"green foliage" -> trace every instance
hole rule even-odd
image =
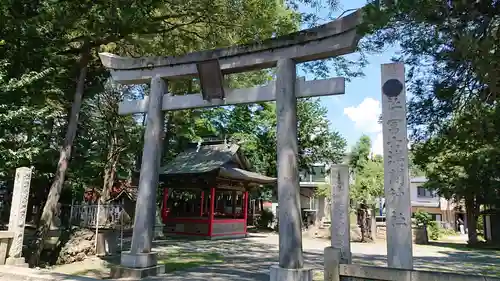
[[[441,236],[452,236],[457,235],[457,233],[454,229],[442,228],[441,226],[440,230]]]
[[[228,136],[231,141],[240,144],[253,167],[257,172],[276,177],[277,170],[276,163],[276,109],[274,101],[255,105],[248,105],[234,106],[224,110],[220,109],[210,111],[210,123],[216,134]],[[319,162],[328,163],[332,161],[336,163],[340,162],[344,154],[346,143],[345,139],[337,132],[331,130],[330,125],[326,117],[327,110],[320,104],[318,99],[303,99],[298,102],[297,110],[298,120],[299,158],[299,169],[308,170],[315,163]],[[268,187],[261,190],[261,199],[268,200],[273,195]],[[261,81],[268,79],[262,76]]]
[[[114,52],[121,55],[174,55],[197,50],[243,43],[293,31],[299,27],[300,15],[280,2],[255,0],[236,3],[232,1],[134,1],[125,3],[39,1],[29,4],[7,1],[0,3],[0,16],[4,24],[0,32],[0,105],[0,158],[2,162],[0,180],[10,182],[15,168],[21,166],[35,166],[33,180],[41,194],[47,194],[46,190],[54,175],[55,165],[58,161],[57,151],[65,131],[75,86],[75,77],[80,67],[76,62],[84,45],[93,49],[86,81],[84,105],[81,112],[75,150],[66,183],[67,187],[80,189],[88,185],[101,185],[107,150],[111,144],[109,134],[117,131],[113,123],[93,114],[101,98],[92,97],[102,95],[108,74],[103,68],[97,56],[97,50]],[[182,144],[197,137],[197,132],[205,130],[196,120],[200,119],[199,111],[187,111],[171,114],[168,118],[178,123],[169,128],[179,138],[171,137],[169,141],[179,145],[173,148],[167,148],[166,156],[174,154],[181,149]],[[119,140],[129,144],[129,148],[138,154],[141,140],[136,134],[136,124],[128,123],[126,128],[119,124],[118,132],[129,132],[118,136]],[[182,81],[170,84],[176,93],[186,94],[190,86]],[[119,165],[117,172],[125,176],[123,171],[132,168],[133,164],[127,151],[127,160],[120,158],[123,165]],[[143,96],[146,89],[134,89],[135,98]]]
[[[437,240],[444,235],[444,231],[439,225],[436,221],[432,220],[432,218],[430,214],[424,211],[418,211],[414,213],[414,218],[416,222],[416,225],[420,227],[425,227],[427,230],[428,235],[430,240]]]
[[[320,184],[317,188],[315,194],[319,197],[323,197],[330,198],[331,196],[331,185],[329,184]]]
[[[140,161],[144,115],[120,116],[116,114],[116,103],[122,99],[142,99],[148,92],[148,86],[124,87],[107,84],[108,75],[97,56],[97,51],[105,51],[127,56],[158,55],[180,55],[188,52],[245,43],[295,31],[302,25],[314,24],[321,20],[313,13],[297,13],[298,4],[317,9],[333,9],[337,7],[336,1],[308,0],[271,1],[256,0],[244,1],[145,1],[137,0],[120,3],[110,2],[56,2],[43,0],[30,3],[7,1],[0,3],[0,16],[4,25],[0,31],[0,158],[0,181],[11,188],[15,169],[20,166],[33,166],[32,193],[37,205],[43,205],[59,159],[58,152],[67,127],[79,69],[78,59],[85,48],[90,48],[92,56],[88,64],[83,105],[79,113],[78,129],[61,199],[63,203],[69,203],[72,198],[79,200],[84,188],[91,186],[101,188],[105,183],[106,172],[113,171],[115,178],[128,179]],[[229,137],[242,145],[256,171],[270,175],[276,175],[276,128],[275,107],[273,103],[264,103],[259,105],[177,111],[165,113],[164,163],[185,148],[187,143],[211,134]],[[321,107],[317,99],[299,101],[300,166],[307,168],[311,163],[319,161],[340,161],[346,142],[339,134],[328,129],[326,109]],[[227,83],[234,88],[249,87],[265,83],[272,79],[272,72],[267,70],[227,76]],[[169,82],[169,91],[181,95],[199,91],[199,86],[192,78]],[[334,59],[333,67],[339,74],[360,75],[359,71],[349,69],[352,63],[344,59]],[[323,77],[329,70],[325,61],[303,65],[306,71]],[[261,191],[262,198],[269,198],[272,194],[269,188]]]
[[[432,221],[425,227],[427,227],[428,235],[429,235],[429,239],[434,240],[440,240],[438,239],[442,237],[442,230],[440,226],[438,225],[436,221]]]
[[[129,179],[140,161],[144,116],[123,117],[117,114],[117,102],[123,99],[139,99],[147,95],[148,86],[123,87],[107,84],[108,74],[96,54],[105,51],[124,56],[170,56],[261,40],[295,31],[303,24],[315,23],[318,19],[311,14],[297,12],[298,3],[315,8],[335,8],[338,1],[306,0],[272,1],[260,0],[236,1],[219,0],[209,1],[200,0],[62,1],[17,1],[7,0],[0,3],[0,16],[2,23],[0,34],[0,159],[0,183],[11,188],[15,169],[20,166],[33,166],[32,193],[33,205],[45,206],[42,226],[47,226],[57,201],[68,204],[71,199],[80,200],[83,189],[87,187],[107,188],[116,178]],[[275,109],[272,102],[258,105],[224,108],[189,110],[166,113],[163,161],[167,161],[184,149],[186,144],[208,134],[226,135],[242,143],[257,171],[272,175],[276,174],[275,151]],[[326,109],[320,107],[317,100],[299,101],[299,129],[301,168],[317,161],[336,161],[343,153],[345,142],[338,133],[330,131],[325,117]],[[232,86],[253,86],[269,80],[272,72],[260,71],[253,74],[234,75],[226,81]],[[169,92],[182,95],[200,91],[194,79],[180,79],[169,83]],[[350,70],[348,66],[364,64],[362,60],[357,64],[343,58],[333,59],[333,69],[351,76],[361,75],[359,70]],[[323,62],[305,64],[305,70],[322,77],[331,69]],[[45,201],[52,182],[50,200]],[[268,189],[262,192],[263,196],[270,196]],[[41,252],[43,242],[37,246]]]
[[[482,204],[498,204],[500,200],[500,181],[497,175],[497,164],[500,157],[499,119],[500,113],[499,101],[500,77],[491,74],[500,71],[500,58],[498,34],[500,23],[500,11],[497,1],[451,1],[429,0],[401,0],[386,9],[380,10],[374,4],[365,9],[367,22],[363,28],[369,35],[365,48],[372,50],[383,49],[384,45],[398,43],[402,50],[395,59],[405,63],[408,69],[407,84],[413,96],[409,104],[408,120],[411,131],[412,149],[416,166],[425,173],[428,179],[427,187],[436,190],[440,195],[458,201],[465,199],[467,212],[471,214],[470,219],[475,219]],[[475,242],[475,231],[469,231],[469,241]]]
[[[419,227],[427,226],[428,225],[432,222],[432,218],[430,214],[428,212],[420,211],[416,211],[413,216],[416,222],[416,225]]]
[[[375,199],[383,195],[383,158],[378,155],[373,156],[370,152],[371,148],[371,141],[369,137],[364,135],[360,139],[356,144],[351,151],[351,155],[349,165],[354,177],[354,183],[350,186],[351,193],[350,195],[352,199],[359,203],[369,204],[371,205],[375,203]]]
[[[478,216],[476,226],[477,231],[478,229],[478,235],[483,235],[484,237],[484,215],[479,215],[481,216]]]

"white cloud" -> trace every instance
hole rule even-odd
[[[359,105],[352,107],[348,107],[344,109],[344,114],[348,116],[354,123],[356,128],[366,134],[371,135],[372,145],[372,151],[374,154],[383,155],[383,145],[382,126],[378,122],[379,118],[381,114],[381,104],[379,101],[372,98],[365,98]]]
[[[383,155],[383,136],[381,132],[376,134],[375,138],[372,138],[372,153],[376,155]]]
[[[358,106],[352,107],[348,107],[344,109],[344,114],[348,116],[355,124],[356,128],[366,133],[377,133],[381,131],[381,124],[378,123],[378,120],[381,113],[381,106],[380,102],[372,98],[365,98]]]

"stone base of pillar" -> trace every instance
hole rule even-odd
[[[121,265],[111,268],[111,278],[114,279],[128,278],[131,279],[141,279],[150,276],[155,276],[161,274],[165,272],[165,265],[157,265],[157,253],[152,252],[148,253],[137,253],[123,252],[121,255]]]
[[[282,268],[277,265],[273,265],[271,268],[270,273],[270,281],[312,281],[313,279],[313,270],[311,269],[306,268],[296,269],[292,269]]]
[[[16,266],[23,267],[29,267],[28,262],[27,264],[24,257],[16,258],[12,257],[8,257],[5,262],[6,265]]]
[[[121,255],[121,266],[126,267],[140,269],[145,268],[149,268],[157,265],[157,253],[152,252],[148,253],[137,253],[123,252]]]
[[[156,276],[165,273],[165,265],[155,265],[155,266],[144,268],[135,268],[120,266],[116,266],[111,268],[111,272],[110,277],[112,279],[133,279],[133,280],[145,278],[151,276]]]

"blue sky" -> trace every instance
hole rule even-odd
[[[356,78],[346,83],[346,91],[345,95],[339,96],[321,97],[321,102],[328,110],[328,118],[331,123],[332,129],[339,131],[347,140],[349,148],[354,145],[361,135],[365,134],[371,137],[372,141],[372,151],[377,154],[382,154],[382,137],[381,126],[377,123],[381,110],[380,99],[381,101],[381,64],[391,62],[391,58],[397,53],[397,47],[391,47],[386,49],[383,53],[369,56],[368,59],[369,64],[363,69],[364,77]],[[334,17],[340,15],[342,11],[354,8],[359,8],[365,5],[366,0],[340,0],[341,6],[340,11],[333,14]],[[316,13],[323,18],[328,18],[328,10],[322,10],[326,12]],[[330,73],[329,77],[335,77],[336,73]],[[348,57],[357,58],[355,54],[346,56]],[[303,6],[301,10],[305,10]]]

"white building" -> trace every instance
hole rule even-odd
[[[444,227],[457,229],[456,222],[460,217],[465,223],[465,212],[457,210],[458,204],[439,196],[434,192],[423,187],[427,180],[425,177],[415,177],[410,179],[410,186],[411,206],[412,214],[419,211],[424,211],[430,214],[434,220],[440,223]],[[378,216],[383,218],[385,215],[385,211],[383,208],[381,213],[380,208],[381,204],[380,203],[376,205],[379,210]],[[383,207],[385,201],[384,198],[380,198],[379,202],[381,202]]]

